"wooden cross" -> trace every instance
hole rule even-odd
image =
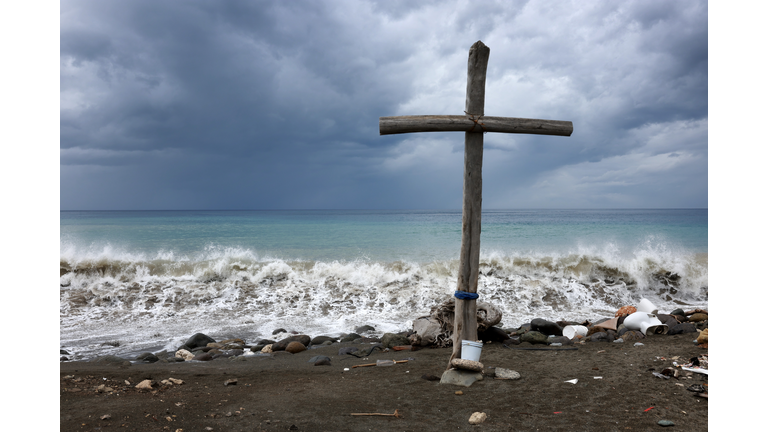
[[[569,121],[561,121],[484,116],[485,82],[490,49],[478,40],[469,50],[466,103],[465,101],[465,115],[436,115],[379,117],[380,135],[419,132],[465,131],[465,147],[462,226],[462,237],[457,291],[476,294],[478,281],[481,222],[483,132],[519,133],[547,135],[570,136],[573,130],[573,124]],[[477,308],[475,299],[463,299],[455,298],[454,332],[452,336],[453,351],[449,361],[460,356],[462,340],[477,341]]]

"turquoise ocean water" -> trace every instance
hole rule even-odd
[[[380,331],[401,331],[455,291],[461,235],[461,211],[308,210],[304,211],[108,211],[60,212],[60,337],[62,347],[84,358],[107,353],[175,348],[192,333],[203,332],[215,337],[270,337],[273,329],[281,327],[313,335],[348,332],[358,325],[371,324]],[[504,326],[515,326],[535,318],[584,320],[612,315],[617,308],[647,298],[663,310],[708,305],[708,218],[706,209],[664,210],[485,210],[482,217],[480,297],[502,309]]]

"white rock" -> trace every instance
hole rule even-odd
[[[521,375],[517,372],[513,370],[501,368],[495,368],[495,378],[498,379],[515,380],[521,378]]]
[[[272,344],[271,344],[264,346],[261,351],[263,353],[272,353]]]
[[[186,361],[190,360],[194,358],[194,354],[193,354],[187,350],[183,349],[179,349],[175,354],[175,358],[182,358]]]
[[[469,420],[469,424],[475,425],[483,423],[486,419],[487,417],[486,413],[482,412],[474,412],[471,416]]]

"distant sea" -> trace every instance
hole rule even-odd
[[[239,337],[249,342],[270,337],[276,328],[312,335],[340,335],[368,323],[380,332],[408,330],[413,319],[428,314],[431,307],[450,297],[456,288],[461,237],[461,211],[298,210],[294,211],[60,211],[60,345],[81,360],[107,354],[122,355],[176,348],[194,333],[203,332],[216,339]],[[482,214],[480,300],[490,302],[503,311],[503,327],[515,327],[538,317],[553,320],[585,320],[612,316],[619,307],[647,298],[662,311],[708,306],[708,209],[637,210],[484,210]]]

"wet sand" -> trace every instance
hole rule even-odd
[[[519,430],[595,431],[616,430],[649,430],[661,427],[656,423],[663,418],[675,423],[674,430],[708,430],[708,401],[685,389],[694,384],[707,384],[706,376],[696,373],[689,379],[659,379],[652,374],[672,365],[673,356],[681,364],[708,351],[693,344],[691,334],[652,336],[643,340],[644,346],[636,347],[631,343],[592,342],[577,346],[579,350],[513,350],[496,343],[484,345],[481,360],[485,366],[512,369],[522,374],[519,380],[499,380],[488,377],[466,388],[422,379],[422,375],[442,375],[450,355],[450,349],[428,349],[383,353],[375,350],[367,360],[338,355],[340,344],[308,350],[297,354],[278,353],[271,357],[249,356],[239,360],[221,359],[205,362],[136,364],[122,366],[83,362],[65,362],[60,365],[60,429],[70,431],[84,430],[259,431],[295,430],[302,431],[378,431],[473,430],[494,431]],[[407,363],[386,367],[351,367],[384,359],[409,359]],[[315,366],[307,361],[316,354],[331,357],[331,366]],[[468,421],[473,412],[486,412],[487,418],[481,426],[471,426]],[[139,390],[134,387],[145,378],[156,382],[152,390]],[[392,414],[396,409],[401,416],[352,416],[352,412]],[[184,384],[165,386],[159,383],[169,378],[184,380]],[[100,393],[94,390],[102,384],[113,389],[112,393]],[[563,382],[578,378],[577,384]],[[234,378],[237,384],[224,385]]]

